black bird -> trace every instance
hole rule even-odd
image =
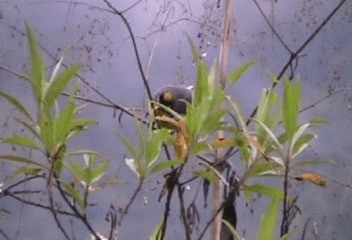
[[[192,96],[193,94],[192,87],[186,87],[178,85],[170,85],[160,88],[154,95],[153,100],[165,106],[170,108],[174,111],[182,115],[185,115],[187,106],[186,102],[192,103]],[[155,115],[159,115],[158,113],[154,113]],[[165,114],[168,115],[170,114]]]

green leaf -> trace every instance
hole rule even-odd
[[[45,166],[41,164],[36,162],[31,159],[19,156],[9,155],[0,155],[0,159],[9,160],[7,161],[22,163],[27,164],[31,164],[37,166],[41,166],[39,167],[45,168]]]
[[[123,135],[122,134],[118,134],[123,143],[128,150],[132,157],[132,158],[137,159],[139,158],[139,155],[137,150],[133,143]]]
[[[197,78],[196,85],[193,102],[194,106],[198,106],[203,100],[209,96],[209,92],[208,71],[207,67],[205,63],[200,57],[199,52],[197,48],[191,39],[188,37],[189,42],[192,50],[193,56],[197,66]]]
[[[273,91],[273,89],[268,89],[270,90],[263,90],[262,95],[260,102],[258,106],[258,110],[256,114],[256,119],[264,124],[270,129],[274,131],[277,126],[279,121],[281,120],[281,116],[279,116],[281,112],[276,109],[273,108],[277,106],[277,105],[279,101],[279,97],[278,94]],[[256,127],[257,133],[259,137],[258,141],[262,144],[264,145],[266,143],[267,137],[264,130],[259,126],[261,125],[256,124]]]
[[[233,72],[230,74],[229,79],[231,83],[231,84],[235,84],[249,68],[253,66],[256,62],[250,62],[246,63],[241,66]]]
[[[244,184],[243,189],[246,192],[251,192],[267,196],[273,199],[278,200],[282,200],[284,199],[284,195],[282,190],[264,185],[253,185],[249,186]]]
[[[265,124],[255,119],[251,119],[254,121],[259,124],[268,135],[271,139],[275,145],[276,149],[280,151],[280,153],[284,153],[284,149],[275,135]]]
[[[199,139],[199,141],[205,141],[210,135],[214,133],[214,131],[218,130],[221,126],[220,122],[223,118],[228,112],[226,109],[221,109],[216,112],[212,113],[211,116],[207,117],[207,118],[203,125],[201,129],[201,136]]]
[[[196,86],[194,96],[194,105],[197,106],[205,99],[209,97],[209,93],[208,76],[208,72],[207,67],[204,61],[203,60],[199,60],[198,62],[198,66],[197,77]]]
[[[218,184],[217,177],[213,172],[209,171],[193,171],[193,175],[194,174],[197,176],[207,180],[212,183],[214,184]]]
[[[155,229],[153,233],[150,237],[149,240],[163,240],[165,239],[161,239],[161,232],[164,220],[162,219],[161,221]]]
[[[301,137],[307,128],[310,127],[310,123],[306,123],[301,126],[293,133],[292,138],[289,149],[289,153],[293,158],[293,149],[297,142]],[[302,146],[303,145],[298,145],[297,148],[298,148],[297,152]],[[302,143],[306,146],[308,145],[306,143]]]
[[[92,178],[90,183],[92,184],[99,181],[105,174],[106,172],[107,167],[109,166],[109,162],[105,162],[101,164],[92,171]]]
[[[121,180],[115,179],[110,179],[108,180],[98,184],[97,187],[94,188],[98,190],[101,189],[102,189],[109,186],[115,186],[123,184],[127,184],[128,183]]]
[[[44,101],[45,105],[50,108],[55,101],[60,97],[61,93],[65,90],[72,79],[79,70],[80,67],[78,65],[74,65],[74,66],[69,67],[66,71],[51,82],[49,84],[46,91],[45,90]]]
[[[172,167],[176,167],[180,166],[185,162],[182,160],[169,160],[157,164],[151,169],[150,173],[153,174],[163,171]]]
[[[316,135],[310,134],[304,134],[306,135],[302,135],[296,142],[293,147],[292,152],[292,158],[294,158],[300,154],[302,151],[308,147],[311,140],[316,139]]]
[[[35,126],[32,126],[29,124],[27,122],[15,117],[14,119],[20,123],[22,125],[28,130],[35,136],[39,139],[40,139],[40,135],[39,135],[37,130]]]
[[[73,94],[71,94],[66,107],[64,111],[55,119],[54,124],[54,140],[56,143],[61,142],[66,142],[68,136],[72,129],[73,128],[72,123],[75,118],[76,110],[77,110],[76,105],[73,98]]]
[[[301,107],[302,89],[302,83],[301,81],[297,81],[297,83],[292,83],[287,79],[285,80],[284,99],[283,110],[284,122],[287,138],[290,141],[296,131],[297,131],[298,127],[298,122],[299,112]]]
[[[75,161],[70,161],[70,163],[69,164],[64,162],[63,164],[69,173],[70,173],[74,180],[74,182],[80,185],[86,186],[85,174],[83,166],[82,166]]]
[[[258,239],[260,240],[264,240],[275,239],[275,228],[277,221],[280,200],[274,198],[264,215],[261,221],[261,226],[259,230]]]
[[[24,147],[26,147],[44,152],[43,150],[39,148],[36,142],[29,138],[20,136],[13,136],[15,137],[10,137],[0,140],[0,143],[3,143],[17,145]]]
[[[227,221],[223,219],[222,221],[230,231],[235,240],[244,240],[244,238],[240,236],[236,229]]]
[[[150,128],[149,135],[153,136],[152,137],[149,142],[148,145],[147,156],[148,154],[147,160],[148,162],[146,163],[148,167],[152,166],[157,160],[158,159],[162,148],[161,147],[163,143],[169,136],[169,132],[167,129],[163,129],[159,130],[156,134],[153,135],[152,128]]]
[[[214,92],[216,88],[217,69],[217,65],[218,61],[215,59],[210,69],[208,76],[208,83],[209,95],[212,96],[214,95]]]
[[[287,233],[279,239],[284,240],[288,240],[293,239],[292,237],[293,235],[298,233],[300,231],[298,231],[299,229],[297,228]]]
[[[44,94],[45,78],[43,62],[40,53],[36,37],[33,31],[30,26],[26,23],[25,25],[29,46],[31,59],[32,71],[31,81],[34,95],[36,101],[38,105],[42,103],[42,98]]]
[[[74,187],[70,184],[64,183],[64,182],[62,183],[67,190],[71,195],[76,202],[78,203],[81,208],[85,210],[83,197],[79,191]]]
[[[291,167],[291,169],[297,168],[301,168],[309,166],[320,165],[327,164],[332,165],[336,165],[338,164],[334,161],[330,160],[305,160],[307,161],[303,161],[293,164]]]
[[[22,177],[20,176],[26,175],[35,176],[42,172],[42,169],[40,168],[21,167],[20,167],[14,172],[10,174],[11,175],[6,177],[6,181],[8,182],[14,179],[19,176]]]
[[[138,178],[141,178],[142,174],[141,176],[140,170],[139,170],[135,159],[129,158],[125,158],[125,162],[126,164],[130,169],[130,170],[136,174]]]
[[[328,124],[332,123],[328,120],[322,117],[314,116],[316,117],[314,117],[310,120],[310,124],[313,126],[315,126],[319,124]]]
[[[236,101],[232,97],[228,96],[227,95],[227,99],[230,104],[231,105],[233,110],[234,110],[235,116],[238,121],[240,125],[241,129],[238,129],[246,132],[248,132],[248,129],[241,110],[239,106]]]
[[[24,106],[15,98],[10,95],[7,94],[3,92],[0,92],[0,96],[4,97],[7,101],[13,105],[18,110],[24,115],[33,123],[34,121],[30,114]]]
[[[39,130],[40,139],[44,145],[46,150],[46,151],[51,152],[55,146],[56,145],[55,140],[55,125],[53,117],[52,118],[51,114],[44,114],[44,112],[41,116],[41,119],[39,125],[40,132]]]
[[[248,171],[248,178],[251,178],[256,177],[269,175],[272,176],[273,174],[277,175],[279,165],[272,163],[265,162],[261,164],[257,164],[251,167]]]
[[[98,156],[106,160],[108,160],[108,157],[104,155],[103,154],[96,151],[90,150],[76,150],[78,151],[71,152],[66,156],[73,156],[86,155],[84,154],[89,155],[93,155]]]

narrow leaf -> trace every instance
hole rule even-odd
[[[8,160],[8,161],[21,163],[30,164],[42,167],[43,168],[45,168],[45,166],[39,163],[38,163],[31,159],[19,156],[9,155],[0,155],[0,159]]]
[[[292,138],[290,145],[289,152],[292,157],[293,151],[293,149],[299,139],[303,134],[306,129],[310,126],[310,123],[306,123],[301,126],[293,133]]]
[[[278,200],[283,200],[284,196],[283,191],[279,189],[272,187],[271,187],[264,185],[253,185],[249,186],[244,184],[243,189],[246,192],[252,192],[270,197],[270,198]]]
[[[283,146],[282,146],[277,138],[273,132],[263,123],[255,119],[251,119],[260,125],[265,131],[269,136],[273,142],[274,144],[275,142],[275,146],[282,154],[284,151]]]
[[[77,202],[82,209],[85,210],[84,205],[85,205],[84,202],[83,198],[80,192],[75,188],[71,185],[66,183],[63,183],[63,184],[68,191],[76,202]]]
[[[150,173],[153,174],[163,171],[172,167],[176,167],[181,166],[184,162],[181,160],[168,160],[170,161],[165,161],[157,164],[152,168]]]
[[[69,67],[66,71],[51,82],[49,84],[47,89],[45,93],[44,100],[45,103],[49,109],[52,105],[66,88],[72,79],[78,71],[80,67],[78,65],[74,65],[74,66]]]
[[[29,138],[20,136],[15,136],[13,137],[5,138],[1,140],[0,139],[0,143],[3,143],[17,145],[24,147],[26,147],[44,152],[43,150],[39,148],[36,142]]]
[[[241,66],[233,72],[230,74],[229,79],[231,83],[231,84],[235,84],[249,68],[253,66],[256,62],[250,62],[246,63]]]
[[[26,26],[26,32],[28,40],[31,58],[32,72],[31,80],[32,84],[33,92],[36,100],[38,104],[42,102],[43,92],[45,81],[44,68],[43,63],[38,46],[36,37],[33,31],[30,26],[26,23],[25,28]]]
[[[24,106],[15,98],[10,95],[7,94],[3,92],[0,92],[0,96],[4,97],[7,101],[13,105],[18,110],[23,114],[32,122],[34,122],[34,121],[30,114]]]
[[[242,112],[239,106],[235,100],[232,97],[228,96],[227,95],[227,99],[230,104],[232,107],[235,113],[236,119],[239,121],[240,125],[242,131],[248,131],[247,127],[246,122],[244,119]]]
[[[261,226],[259,232],[258,239],[261,240],[275,239],[275,228],[277,221],[280,200],[274,198],[264,215],[261,221]]]
[[[107,167],[109,166],[109,162],[105,162],[101,164],[96,168],[92,171],[92,175],[91,184],[92,184],[99,181],[105,174],[106,172]]]
[[[240,236],[236,229],[227,221],[223,219],[222,221],[230,231],[235,240],[244,240],[244,238]]]
[[[292,158],[294,158],[300,154],[305,149],[309,146],[310,141],[316,138],[316,135],[310,134],[304,134],[306,135],[302,135],[296,142],[293,147],[292,152]]]
[[[197,66],[197,78],[196,85],[193,102],[195,106],[197,106],[201,103],[203,99],[209,96],[208,76],[208,72],[207,67],[205,63],[200,57],[199,52],[197,48],[191,39],[188,37],[189,42],[192,50],[193,56]]]
[[[35,136],[38,138],[40,138],[40,137],[37,130],[35,126],[32,126],[28,123],[27,122],[15,117],[14,119],[22,125]]]
[[[217,177],[213,172],[207,171],[193,171],[193,173],[197,176],[207,180],[214,184],[218,184]]]
[[[122,134],[118,134],[120,138],[124,144],[127,149],[134,159],[138,159],[139,157],[138,152],[136,148],[132,142],[123,135]]]
[[[287,138],[290,141],[293,135],[297,130],[298,126],[298,120],[299,112],[301,107],[302,89],[302,83],[303,82],[299,81],[296,83],[291,83],[287,78],[285,81],[284,101],[283,108],[284,118],[284,122]]]
[[[308,166],[318,165],[327,164],[332,165],[336,165],[338,164],[334,161],[330,160],[307,160],[305,161],[299,162],[292,165],[291,167],[292,169],[295,168],[302,168]]]
[[[139,171],[137,166],[136,165],[136,160],[134,159],[129,158],[125,158],[125,162],[126,164],[130,169],[130,170],[136,174],[139,179],[141,176],[140,172]]]
[[[163,223],[164,222],[163,219],[161,221],[155,229],[151,236],[150,236],[149,240],[164,240],[162,239],[161,238],[161,234]]]

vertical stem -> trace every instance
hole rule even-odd
[[[289,209],[287,201],[288,199],[288,186],[289,182],[288,179],[289,169],[291,157],[289,153],[288,152],[286,159],[285,168],[285,172],[283,185],[284,195],[283,201],[282,220],[280,230],[280,235],[281,237],[288,233],[289,229],[289,225],[288,221],[289,215]]]
[[[233,0],[226,0],[225,6],[224,10],[225,10],[221,43],[219,61],[219,82],[222,89],[225,89],[227,80],[227,71],[229,51],[230,41],[231,23],[232,19],[233,7]],[[212,225],[212,234],[211,239],[216,240],[220,240],[221,236],[222,214],[218,214],[218,210],[221,208],[223,200],[223,184],[221,180],[217,178],[217,182],[214,184],[213,197],[213,206],[212,213],[215,217],[214,221]],[[221,160],[220,152],[218,152],[215,161],[215,165],[221,165],[217,163]],[[217,135],[218,139],[223,139],[224,135],[223,131],[218,131]],[[225,108],[224,104],[220,107]]]

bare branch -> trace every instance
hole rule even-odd
[[[145,75],[141,61],[136,41],[135,36],[129,23],[127,19],[123,14],[124,13],[118,10],[107,0],[101,0],[106,3],[109,8],[117,15],[121,18],[127,29],[130,35],[132,42],[133,47],[137,62],[138,68],[142,78],[149,100],[152,100],[152,94],[149,86],[148,81]]]
[[[120,227],[122,224],[124,218],[127,214],[129,209],[136,198],[138,194],[141,190],[143,185],[143,180],[140,180],[138,185],[129,201],[123,210],[120,211],[121,214],[119,219],[116,222],[115,226],[116,232],[116,236],[118,236],[118,231]]]
[[[304,42],[298,49],[298,50],[293,53],[291,53],[290,57],[287,62],[279,73],[277,77],[278,80],[282,79],[282,78],[287,70],[292,64],[294,60],[297,60],[301,53],[307,46],[320,32],[323,28],[343,5],[346,1],[347,0],[341,0],[341,1],[330,13],[322,22],[310,36]],[[251,121],[250,119],[254,117],[257,112],[258,108],[258,105],[251,113],[249,118],[246,123],[248,125]],[[271,88],[275,88],[278,83],[278,81],[276,81],[272,83]]]
[[[270,22],[268,18],[266,16],[262,9],[258,3],[257,0],[253,0],[259,11],[270,28],[271,30],[280,42],[288,52],[292,54],[292,51],[290,49],[280,36],[274,27]]]

